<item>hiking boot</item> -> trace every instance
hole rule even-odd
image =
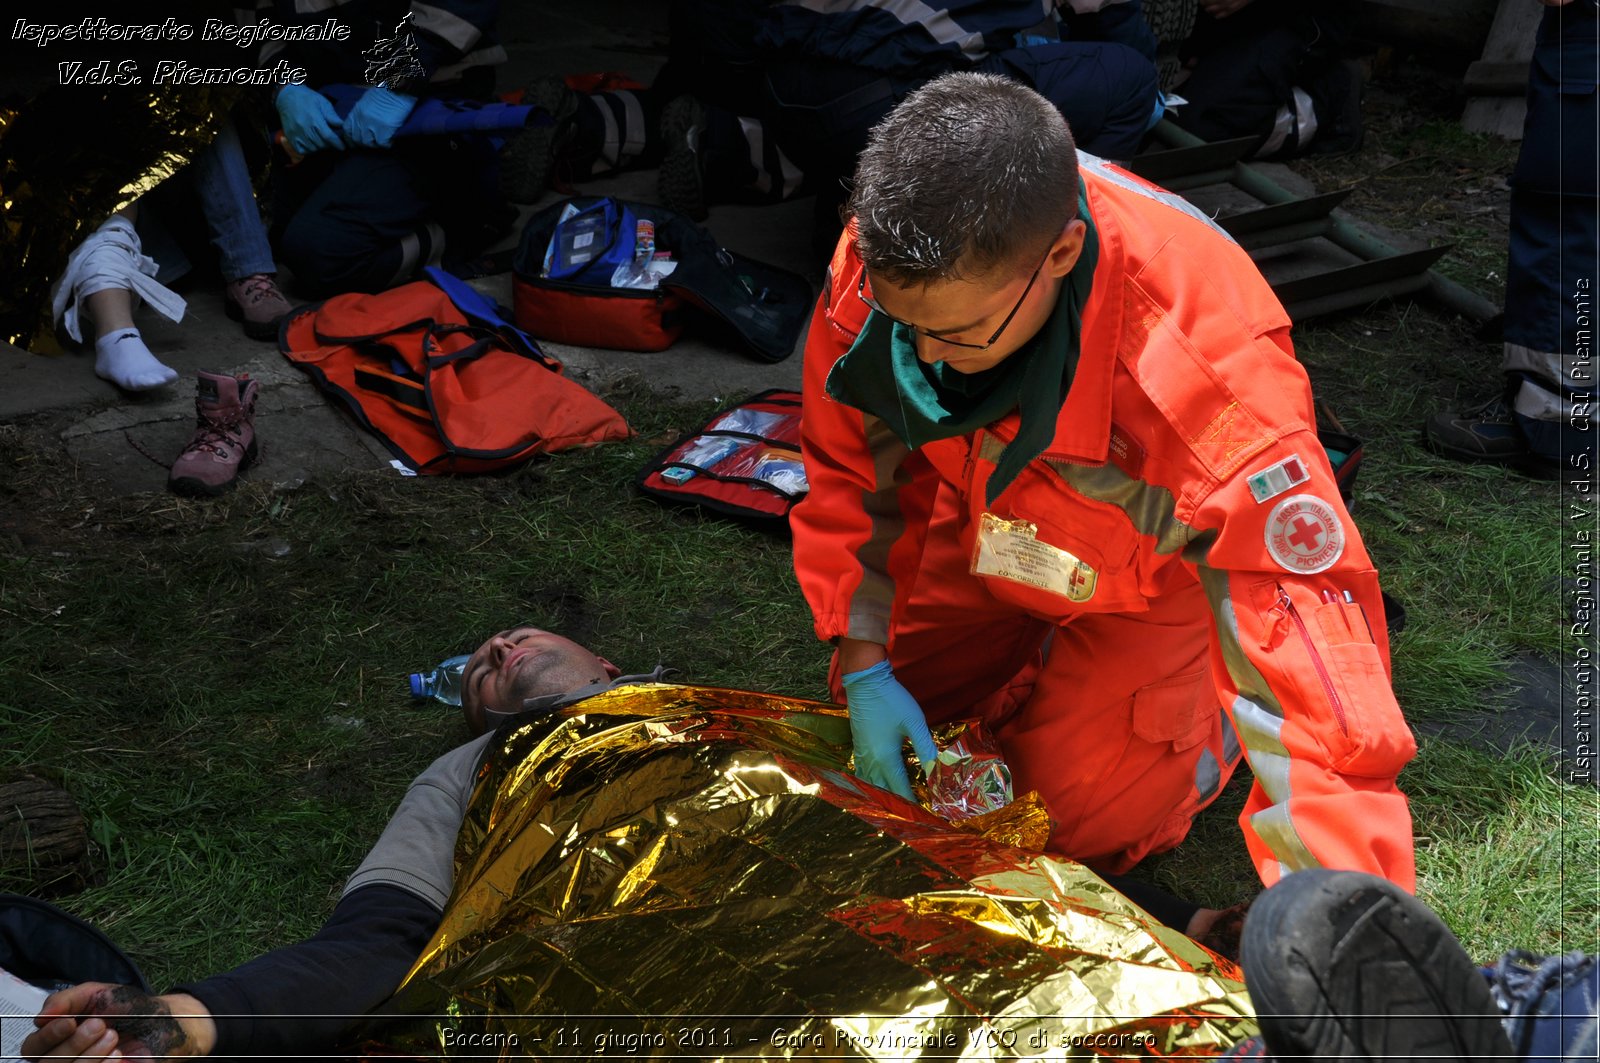
[[[512,137],[501,151],[499,162],[499,186],[502,197],[511,202],[525,204],[537,202],[548,189],[556,155],[562,144],[571,137],[581,97],[559,77],[547,75],[530,83],[524,95],[524,103],[541,108],[554,120],[553,124],[527,126]]]
[[[253,420],[260,385],[246,374],[238,377],[201,371],[198,375],[196,404],[197,429],[171,468],[168,486],[176,493],[193,496],[214,496],[232,488],[240,471],[255,460],[257,449]]]
[[[1310,869],[1292,873],[1257,898],[1243,932],[1242,963],[1267,1050],[1275,1058],[1485,1060],[1509,1057],[1512,1050],[1482,972],[1469,960],[1451,931],[1425,905],[1391,882],[1363,873]]]
[[[696,97],[686,95],[674,99],[661,111],[660,128],[665,153],[658,171],[658,198],[662,205],[695,221],[704,220],[708,215],[699,146],[708,122],[708,111]]]
[[[1318,123],[1316,135],[1306,144],[1299,145],[1304,154],[1348,154],[1359,150],[1364,140],[1364,124],[1361,104],[1364,77],[1361,65],[1353,60],[1328,59],[1309,79],[1305,89],[1312,100]]]
[[[1464,411],[1446,411],[1430,416],[1423,426],[1424,445],[1437,453],[1460,461],[1514,465],[1535,478],[1555,479],[1559,472],[1559,461],[1539,454],[1531,449],[1510,405],[1503,397],[1495,397],[1475,408]]]
[[[1547,957],[1519,950],[1505,954],[1489,973],[1492,995],[1505,1014],[1504,1025],[1517,1058],[1529,1060],[1570,1060],[1599,1058],[1600,1030],[1597,1026],[1597,1011],[1600,1007],[1600,965],[1595,957],[1576,951],[1564,955]]]
[[[279,320],[294,308],[275,283],[275,274],[259,273],[226,283],[224,290],[224,310],[229,318],[241,322],[246,336],[255,340],[277,341]]]

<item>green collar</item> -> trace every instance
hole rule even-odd
[[[915,449],[931,441],[964,435],[1020,409],[1018,437],[1005,447],[987,484],[986,504],[990,504],[1053,439],[1057,417],[1072,382],[1079,355],[1082,311],[1087,301],[1098,256],[1098,238],[1080,182],[1078,215],[1087,225],[1082,253],[1060,289],[1055,307],[1044,325],[1026,344],[995,366],[976,374],[962,374],[940,363],[930,366],[916,358],[913,330],[873,311],[853,345],[833,367],[826,381],[826,392],[835,399],[883,420],[908,447]]]

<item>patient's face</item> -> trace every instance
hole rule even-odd
[[[577,643],[558,635],[528,625],[505,630],[490,638],[471,655],[462,673],[462,706],[470,725],[482,731],[485,710],[509,713],[519,711],[527,698],[564,693],[617,676],[619,669]]]

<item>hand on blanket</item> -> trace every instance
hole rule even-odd
[[[916,754],[926,769],[937,756],[938,752],[921,709],[914,698],[895,677],[886,659],[867,668],[843,675],[841,680],[846,692],[855,753],[856,774],[866,781],[892,791],[909,800],[913,797],[901,752],[904,739],[910,738]]]

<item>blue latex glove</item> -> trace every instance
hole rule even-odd
[[[343,150],[344,145],[339,132],[342,122],[330,101],[320,93],[303,85],[284,85],[276,97],[276,105],[289,146],[296,155],[303,156],[324,149]]]
[[[417,97],[395,92],[380,84],[369,88],[357,101],[345,120],[344,133],[346,141],[352,145],[370,147],[389,147],[394,134],[410,114],[417,102]]]
[[[843,675],[853,739],[856,774],[867,782],[892,791],[909,800],[914,799],[902,755],[903,739],[910,737],[915,753],[927,769],[937,757],[937,749],[922,711],[913,697],[894,676],[889,662],[885,660],[863,670]]]

